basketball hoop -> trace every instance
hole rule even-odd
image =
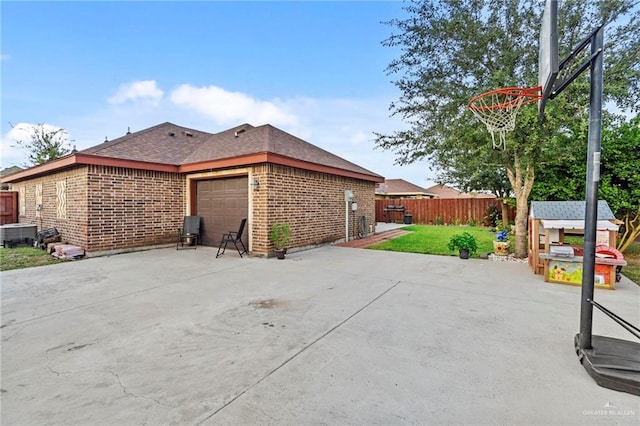
[[[540,97],[540,87],[527,88],[511,87],[506,88],[495,89],[472,98],[468,104],[469,109],[473,112],[475,116],[485,124],[492,137],[493,148],[506,148],[505,133],[515,129],[515,121],[517,113],[521,106],[530,103],[538,101]],[[499,134],[499,141],[496,145],[494,133]]]

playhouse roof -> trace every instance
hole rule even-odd
[[[586,211],[586,201],[531,201],[530,217],[537,219],[558,220],[584,220]],[[615,216],[605,200],[598,200],[597,213],[597,221],[608,220],[615,220]]]

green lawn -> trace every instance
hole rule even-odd
[[[45,250],[32,247],[19,247],[15,248],[0,248],[0,271],[26,268],[64,262],[65,260],[58,259],[54,257]]]
[[[447,246],[452,235],[464,232],[468,232],[476,238],[478,246],[478,251],[473,257],[478,258],[481,253],[493,253],[493,243],[496,234],[485,227],[460,226],[414,225],[401,228],[413,233],[367,247],[371,249],[439,255],[458,256],[457,252],[450,251]],[[640,242],[634,242],[625,253],[625,258],[628,264],[622,268],[622,274],[640,286]],[[583,236],[565,236],[565,242],[572,244],[583,244]],[[512,251],[515,244],[514,235],[509,235]]]
[[[636,241],[628,248],[624,254],[627,262],[627,265],[622,268],[622,274],[633,281],[640,286],[640,242]]]
[[[452,235],[465,232],[469,233],[475,237],[478,245],[478,251],[472,257],[478,257],[483,253],[494,253],[493,242],[495,239],[495,232],[490,231],[490,229],[485,227],[460,226],[416,225],[401,228],[412,232],[412,233],[368,247],[371,249],[418,253],[438,255],[458,256],[457,251],[450,251],[447,246]],[[511,234],[509,238],[512,248],[515,242]]]

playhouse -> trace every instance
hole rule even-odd
[[[584,235],[586,206],[584,201],[532,201],[530,210],[528,227],[529,237],[529,264],[535,274],[543,275],[546,282],[581,285],[583,264],[582,247],[564,244],[565,232]],[[623,255],[615,248],[618,228],[613,214],[605,200],[599,200],[598,205],[598,215],[597,219],[595,273],[594,282],[595,287],[614,289],[616,280],[616,268],[626,265]]]

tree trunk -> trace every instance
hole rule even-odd
[[[528,214],[528,197],[529,193],[521,193],[516,195],[517,206],[515,222],[516,230],[516,245],[514,255],[517,258],[525,258],[528,256],[527,237],[527,229],[526,229]]]
[[[531,165],[527,165],[524,170],[518,155],[514,153],[513,163],[507,166],[507,175],[514,191],[516,200],[516,217],[515,221],[516,231],[516,242],[514,256],[517,258],[524,258],[528,257],[527,236],[528,198],[534,182],[534,169]]]
[[[630,211],[625,214],[624,221],[624,232],[621,238],[618,242],[617,247],[620,252],[624,253],[635,240],[636,238],[640,237],[640,207],[639,205],[638,210],[635,214]]]
[[[502,224],[504,228],[508,230],[509,228],[509,213],[508,206],[504,200],[502,200],[501,208],[502,220]]]

